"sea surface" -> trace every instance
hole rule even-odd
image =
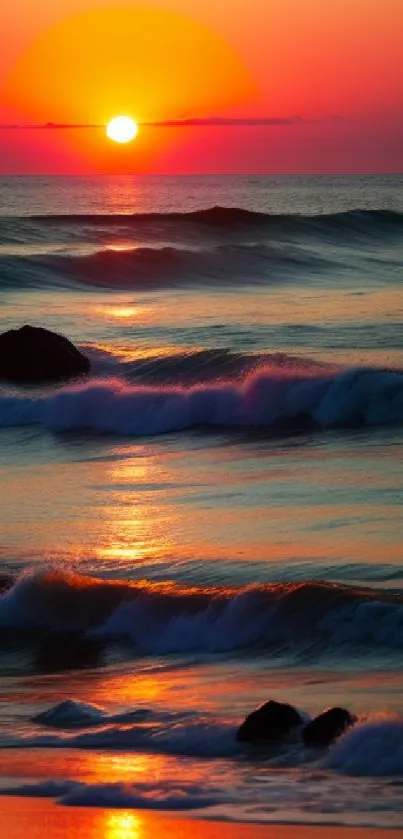
[[[403,177],[9,177],[0,179],[0,331],[30,323],[64,333],[90,357],[91,375],[56,386],[23,388],[0,382],[0,792],[53,797],[63,804],[184,811],[195,817],[246,821],[365,825],[403,828],[403,567],[402,563],[403,349]],[[298,733],[282,744],[238,744],[234,734],[247,713],[269,699],[288,702],[312,718],[327,706],[344,706],[359,718],[355,726],[327,749],[307,749]]]

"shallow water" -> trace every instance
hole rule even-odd
[[[3,383],[0,394],[1,570],[5,591],[0,597],[0,788],[57,798],[67,803],[187,810],[192,814],[242,820],[335,823],[402,827],[403,725],[401,714],[403,625],[401,493],[402,479],[403,361],[401,287],[403,213],[402,178],[50,178],[3,178],[0,211],[0,330],[29,322],[62,332],[82,347],[93,363],[90,378],[56,387],[24,388]],[[247,713],[268,698],[287,701],[312,716],[328,705],[342,705],[360,717],[359,723],[328,750],[306,750],[298,734],[281,747],[237,744],[235,730]],[[38,713],[56,707],[49,722],[33,722]],[[215,205],[240,211],[216,210],[188,215]]]

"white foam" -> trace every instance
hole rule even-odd
[[[69,730],[76,729],[84,729],[117,725],[124,725],[139,724],[150,718],[157,719],[166,719],[162,715],[143,708],[129,710],[115,714],[110,714],[104,709],[96,705],[85,703],[72,699],[68,699],[36,715],[31,721],[36,724],[55,729]]]
[[[130,435],[156,435],[202,425],[217,426],[243,426],[266,427],[288,421],[309,420],[324,428],[346,424],[374,425],[403,422],[403,374],[372,369],[353,369],[334,375],[318,375],[317,371],[304,375],[299,371],[270,367],[254,372],[244,384],[202,385],[190,388],[129,386],[118,380],[93,381],[85,384],[63,387],[55,393],[47,394],[37,398],[4,395],[0,397],[0,426],[39,424],[52,431],[63,431],[75,429],[89,429],[100,432]]]
[[[363,776],[390,776],[403,775],[403,718],[396,717],[394,718],[377,718],[359,723],[343,735],[333,746],[323,763],[326,768],[336,769],[344,774]]]
[[[166,780],[159,783],[155,782],[121,783],[88,784],[72,781],[58,781],[48,780],[41,783],[9,787],[0,789],[0,795],[7,795],[44,798],[57,798],[61,804],[71,806],[129,808],[170,811],[193,810],[214,806],[220,801],[214,790],[204,789],[188,782],[171,782]]]
[[[35,716],[32,721],[39,724],[53,728],[69,729],[89,727],[103,724],[108,718],[105,710],[97,706],[71,699],[68,699],[55,706]]]
[[[153,597],[124,602],[115,609],[108,620],[92,633],[107,637],[129,637],[133,643],[144,652],[163,655],[174,652],[184,652],[202,649],[212,652],[225,651],[244,647],[264,639],[269,640],[274,633],[271,623],[276,607],[275,598],[263,597],[260,603],[259,590],[252,587],[233,594],[230,598],[211,598],[204,607],[197,609],[189,602],[178,603],[176,607],[174,601],[170,610],[159,609]]]
[[[161,655],[199,650],[214,652],[230,651],[258,644],[300,644],[317,640],[332,647],[347,644],[367,645],[368,649],[385,646],[400,649],[403,645],[403,598],[387,598],[382,592],[362,592],[351,587],[330,587],[325,584],[280,584],[269,586],[252,586],[231,590],[200,590],[140,584],[113,583],[56,572],[26,573],[10,590],[0,596],[0,627],[24,630],[57,630],[65,633],[78,630],[88,638],[95,637],[104,641],[128,639],[140,653]],[[91,608],[87,611],[83,606],[87,590]]]
[[[240,747],[236,740],[237,725],[205,717],[194,719],[172,717],[158,720],[158,715],[149,723],[129,724],[117,717],[109,717],[102,728],[96,728],[79,733],[45,734],[37,736],[16,736],[6,739],[2,738],[1,747],[31,748],[78,749],[96,750],[101,749],[178,756],[188,756],[198,758],[222,758],[234,756],[240,752]]]
[[[80,734],[73,737],[52,738],[52,746],[76,748],[103,749],[121,749],[176,756],[209,757],[214,758],[233,756],[240,751],[235,738],[236,726],[231,724],[207,719],[200,719],[191,722],[183,721],[161,726],[153,726],[149,727],[138,725],[127,727],[113,726],[99,731]]]
[[[360,602],[331,611],[317,623],[317,630],[325,632],[332,644],[357,643],[371,643],[375,645],[385,644],[397,648],[403,647],[403,604],[382,600]]]
[[[142,783],[132,784],[116,783],[74,786],[64,795],[61,802],[65,805],[122,808],[130,808],[171,811],[191,810],[210,807],[222,802],[215,796],[213,791],[205,790],[184,781],[180,783],[165,781],[160,784],[154,783]]]

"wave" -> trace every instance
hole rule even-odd
[[[283,371],[285,375],[292,373],[299,375],[330,375],[340,370],[336,365],[282,352],[237,352],[227,348],[193,349],[173,351],[161,355],[150,353],[139,358],[131,358],[105,348],[94,345],[83,345],[83,351],[91,359],[91,368],[96,378],[121,379],[134,384],[141,382],[151,386],[174,385],[185,387],[206,385],[210,382],[241,382],[261,370]]]
[[[141,654],[165,654],[203,650],[211,652],[239,650],[251,646],[293,645],[298,647],[315,644],[325,648],[346,645],[367,647],[371,651],[378,647],[401,648],[403,644],[403,596],[375,590],[324,583],[307,583],[258,585],[241,588],[186,588],[173,583],[129,582],[107,582],[72,574],[50,571],[30,574],[18,580],[10,590],[0,596],[0,628],[17,631],[28,637],[35,630],[40,634],[58,632],[56,638],[71,633],[106,642],[113,640],[129,642]]]
[[[396,716],[395,718],[377,717],[364,721],[350,730],[333,746],[323,763],[325,768],[335,769],[346,775],[371,776],[386,776],[403,775],[403,718]]]
[[[69,698],[56,706],[38,714],[32,719],[33,723],[55,729],[69,730],[80,729],[86,729],[108,725],[129,725],[135,723],[143,722],[153,716],[155,720],[157,715],[152,715],[151,711],[141,709],[115,714],[109,714],[99,706],[77,701]]]
[[[128,385],[119,380],[92,381],[70,386],[41,395],[0,394],[0,427],[38,425],[55,432],[79,430],[137,436],[150,436],[200,427],[220,429],[273,429],[286,433],[293,430],[373,426],[403,424],[403,372],[370,368],[355,368],[336,373],[322,372],[316,368],[311,371],[273,366],[263,367],[250,374],[243,383],[232,382],[203,384],[191,387]]]
[[[91,784],[75,781],[47,781],[37,784],[0,789],[0,794],[42,798],[57,798],[62,805],[110,808],[139,809],[170,811],[198,810],[215,806],[223,801],[222,793],[218,795],[218,790],[205,790],[201,787],[186,781],[178,782],[166,780],[162,782],[108,783]],[[227,794],[224,800],[231,800]]]
[[[197,250],[170,246],[160,247],[141,246],[132,248],[116,249],[111,247],[86,254],[69,253],[26,256],[14,255],[0,258],[0,284],[3,288],[55,285],[62,287],[85,284],[95,287],[120,289],[131,288],[141,290],[180,286],[196,283],[218,285],[277,281],[282,278],[288,279],[293,269],[309,268],[313,270],[328,267],[328,261],[315,254],[262,243],[258,245],[249,244],[212,246]]]
[[[172,244],[181,241],[182,234],[187,241],[195,241],[195,234],[200,240],[204,237],[216,242],[234,232],[237,242],[251,242],[251,237],[257,237],[259,241],[287,238],[328,235],[332,240],[343,240],[347,237],[401,235],[403,224],[403,212],[379,209],[356,209],[334,213],[300,214],[276,214],[234,207],[214,206],[209,208],[188,212],[161,212],[122,214],[59,214],[24,216],[0,216],[0,244],[38,244],[53,241],[60,244],[61,237],[69,242],[90,241],[101,241],[107,233],[120,235],[124,232],[145,236],[144,241],[161,240],[167,233]]]
[[[399,244],[403,230],[403,214],[384,210],[356,210],[328,215],[275,215],[235,208],[213,207],[188,213],[159,213],[124,215],[66,215],[0,218],[0,287],[6,289],[84,287],[145,290],[196,284],[234,285],[291,282],[328,275],[331,279],[341,271],[365,264],[365,272],[375,272],[378,280],[382,264],[382,277],[392,270],[394,278],[401,261],[400,253],[393,254],[393,236]],[[373,253],[373,247],[382,243],[383,238],[388,247]]]
[[[254,756],[261,760],[262,754],[273,769],[277,766],[300,767],[305,764],[314,771],[333,770],[341,775],[373,778],[399,776],[403,774],[403,718],[396,714],[374,713],[362,715],[350,729],[329,746],[313,749],[305,745],[299,728],[281,744],[245,744],[237,741],[236,734],[239,720],[218,719],[208,713],[203,715],[199,712],[170,716],[168,712],[151,724],[140,725],[129,722],[138,711],[127,711],[121,718],[105,715],[104,725],[94,729],[82,727],[82,731],[70,731],[67,726],[60,733],[56,724],[53,732],[2,737],[0,748],[31,748],[135,751],[177,757],[243,760],[246,754],[251,762]],[[63,795],[70,790],[59,789],[53,781],[43,787],[24,786],[20,794],[27,795],[37,794],[47,796]],[[55,716],[60,705],[46,712]],[[111,792],[116,791],[117,785],[107,785]],[[80,705],[72,700],[66,700],[71,706]],[[303,713],[304,719],[309,720],[309,715]],[[77,785],[82,789],[90,790],[85,786]],[[0,794],[6,792],[10,790],[0,790]]]
[[[43,224],[82,225],[140,225],[162,223],[193,225],[203,225],[219,229],[229,227],[250,225],[293,226],[306,229],[313,224],[326,228],[343,226],[352,230],[374,228],[385,230],[391,227],[403,227],[403,213],[381,209],[358,209],[328,214],[322,213],[314,215],[296,214],[275,214],[235,207],[213,206],[213,207],[187,212],[160,212],[125,214],[67,214],[37,215],[29,217],[30,221]]]

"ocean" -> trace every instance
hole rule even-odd
[[[91,359],[90,375],[54,386],[0,385],[0,583],[0,793],[54,798],[62,804],[183,811],[198,819],[403,827],[403,568],[402,564],[403,346],[403,176],[311,177],[4,177],[0,179],[0,332],[28,323],[63,333]],[[298,731],[283,742],[240,743],[235,732],[247,714],[270,699],[289,703],[311,718],[328,706],[342,706],[358,717],[356,724],[328,747],[308,748]]]

